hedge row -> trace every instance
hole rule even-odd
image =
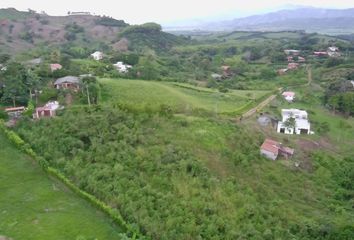
[[[62,182],[73,191],[83,198],[87,200],[94,206],[106,213],[116,224],[123,228],[127,235],[132,239],[148,239],[140,233],[138,229],[127,223],[123,218],[117,209],[113,209],[92,195],[80,189],[74,184],[65,176],[57,170],[49,166],[49,164],[44,158],[37,155],[30,146],[18,135],[14,131],[10,130],[4,125],[4,121],[0,119],[0,130],[5,133],[6,137],[18,148],[30,156],[37,161],[44,171],[50,175],[55,177]]]

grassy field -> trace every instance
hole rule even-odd
[[[108,239],[120,239],[120,232],[118,227],[112,224],[110,219],[94,208],[84,200],[82,200],[60,183],[51,179],[41,170],[39,166],[25,155],[21,153],[6,140],[4,136],[0,132],[0,187],[1,191],[0,198],[0,236],[7,236],[13,239],[30,240],[34,239],[38,240],[75,239],[95,239],[99,240]]]
[[[111,79],[101,79],[100,81],[103,85],[103,101],[116,102],[137,106],[157,108],[162,104],[166,104],[170,106],[177,112],[186,112],[193,111],[193,109],[202,109],[209,112],[216,113],[230,113],[235,112],[251,102],[252,102],[270,93],[269,91],[240,91],[232,90],[227,93],[221,93],[216,90],[192,86],[193,85],[183,84],[169,83],[135,80]]]

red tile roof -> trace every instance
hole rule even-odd
[[[283,92],[282,95],[283,96],[287,96],[292,97],[296,94],[294,92],[286,91],[287,92]]]
[[[279,151],[280,143],[272,140],[270,139],[266,139],[263,144],[262,143],[261,149],[274,153],[274,154],[278,154]]]
[[[50,64],[50,67],[52,71],[58,70],[62,68],[62,65],[61,65],[57,63],[53,64]]]
[[[6,113],[7,112],[16,111],[24,111],[25,109],[25,107],[23,106],[19,106],[21,107],[13,107],[5,108]]]

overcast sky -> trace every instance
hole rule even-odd
[[[100,15],[107,15],[118,19],[122,19],[129,23],[134,24],[154,21],[160,23],[164,24],[182,20],[198,19],[208,17],[211,19],[240,17],[280,9],[288,5],[301,5],[318,7],[337,8],[345,8],[354,7],[354,0],[213,0],[139,0],[99,0],[95,1],[87,0],[0,0],[0,8],[14,7],[20,10],[26,10],[29,8],[38,11],[44,11],[51,15],[66,15],[68,11],[88,11]]]

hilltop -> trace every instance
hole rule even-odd
[[[161,26],[154,31],[146,30],[150,25],[130,25],[123,21],[104,16],[98,16],[86,14],[79,15],[57,16],[50,16],[43,13],[17,11],[16,9],[10,8],[8,9],[0,9],[0,50],[10,53],[19,53],[37,46],[44,46],[48,47],[69,44],[72,46],[78,45],[93,49],[98,48],[102,50],[108,49],[119,51],[126,51],[129,49],[137,47],[142,48],[146,45],[147,46],[157,50],[162,49],[181,43],[181,39],[171,34],[165,33],[161,31]],[[156,39],[161,40],[156,44]],[[132,40],[135,43],[131,44]]]

